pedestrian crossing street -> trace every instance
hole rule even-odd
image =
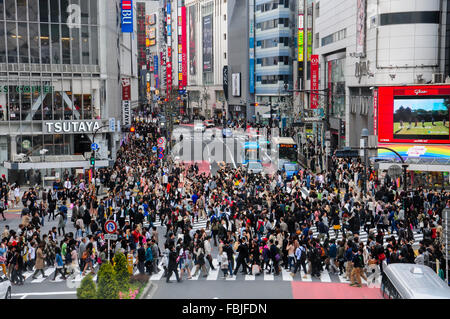
[[[209,269],[207,277],[204,277],[200,270],[196,276],[193,276],[195,271],[195,265],[191,271],[192,279],[186,279],[189,277],[185,272],[182,279],[185,281],[284,281],[328,283],[339,283],[350,284],[350,281],[343,276],[331,273],[325,269],[321,273],[321,278],[313,277],[309,274],[306,274],[300,269],[294,277],[291,276],[291,273],[282,267],[280,275],[276,277],[273,273],[268,275],[265,271],[263,274],[255,276],[242,274],[239,269],[237,276],[235,276],[224,278],[222,270],[219,269],[217,259],[213,259],[214,270]],[[376,277],[368,277],[369,282],[362,278],[361,279],[363,285],[375,288],[379,288],[381,284],[381,276]],[[164,272],[161,261],[159,265],[160,271],[150,277],[150,281],[158,281],[165,282]],[[173,272],[170,281],[176,281],[176,276]],[[178,270],[179,276],[181,272]]]
[[[343,283],[348,284],[351,282],[343,276],[331,273],[325,269],[321,273],[320,278],[313,277],[309,274],[305,274],[301,269],[292,277],[290,272],[281,267],[281,272],[279,276],[265,273],[257,276],[251,275],[245,275],[240,272],[235,276],[224,278],[223,273],[218,263],[217,259],[213,259],[213,263],[215,270],[209,269],[207,276],[205,278],[200,270],[194,277],[195,265],[191,270],[192,279],[188,281],[284,281],[330,283]],[[40,273],[36,279],[32,279],[33,272],[28,271],[23,274],[25,278],[25,284],[54,283],[60,283],[65,281],[58,274],[55,281],[52,280],[55,272],[55,267],[50,267],[45,270],[46,279]],[[165,282],[162,260],[159,264],[160,271],[158,273],[151,275],[150,280]],[[372,280],[370,285],[365,279],[361,278],[363,285],[367,285],[373,287],[380,287],[382,277],[378,276]],[[79,272],[75,275],[69,276],[67,280],[73,283],[80,283],[84,277]],[[135,266],[132,273],[135,275],[139,274],[139,270]],[[177,281],[174,272],[169,280],[173,281]],[[93,277],[94,282],[98,281],[96,273]],[[187,274],[185,273],[182,279],[187,280]],[[93,270],[97,273],[98,269],[96,265]],[[86,274],[90,273],[87,270]]]
[[[206,229],[207,219],[199,218],[198,222],[194,220],[193,227],[194,230]],[[337,241],[342,240],[342,232],[340,229],[337,239],[335,233],[333,229],[329,229],[329,240],[334,239]],[[361,228],[359,236],[359,242],[367,243],[368,238],[368,233]],[[414,231],[414,242],[417,243],[423,239],[423,234]],[[320,235],[315,225],[310,228],[313,232],[313,237],[317,238]],[[166,227],[162,225],[158,215],[155,222],[155,223],[152,224],[157,227]],[[389,238],[393,235],[396,240],[398,240],[398,234],[396,233],[391,234],[385,233],[385,239]],[[376,231],[376,229],[371,229],[371,231]],[[385,241],[385,247],[387,244]]]

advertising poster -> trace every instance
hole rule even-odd
[[[213,70],[213,26],[212,24],[213,14],[203,17],[202,23],[203,27],[203,72],[212,72]]]
[[[366,0],[357,0],[357,31],[356,38],[357,42],[356,47],[356,53],[360,55],[364,55],[365,51],[365,46],[366,30],[365,26],[366,18]]]
[[[189,7],[189,74],[192,75],[196,75],[197,64],[196,47],[196,6],[193,6]]]
[[[233,74],[232,75],[232,95],[236,97],[240,97],[241,95],[241,73],[235,73]]]
[[[319,56],[317,55],[312,55],[311,58],[311,90],[310,103],[311,109],[317,109],[318,107],[319,95],[318,97],[319,81]]]

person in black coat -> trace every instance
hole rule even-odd
[[[177,255],[174,244],[169,247],[170,250],[168,258],[168,273],[166,278],[166,282],[168,283],[172,282],[169,280],[173,272],[175,272],[175,275],[178,283],[182,281],[179,276],[177,268]]]
[[[240,239],[239,240],[239,244],[240,243],[237,249],[238,254],[236,267],[234,273],[234,275],[236,275],[238,271],[241,264],[243,269],[242,273],[247,274],[248,274],[247,269],[249,268],[246,262],[247,259],[248,261],[249,254],[247,245],[242,238]]]

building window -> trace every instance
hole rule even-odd
[[[324,46],[342,40],[346,38],[346,29],[343,29],[338,31],[323,38],[322,37],[321,45]]]
[[[418,11],[416,12],[400,12],[392,13],[380,14],[380,26],[392,25],[399,24],[439,24],[440,20],[440,11]]]

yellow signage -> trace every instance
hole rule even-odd
[[[304,60],[304,32],[303,30],[299,30],[298,33],[298,60],[299,62],[303,62]]]

